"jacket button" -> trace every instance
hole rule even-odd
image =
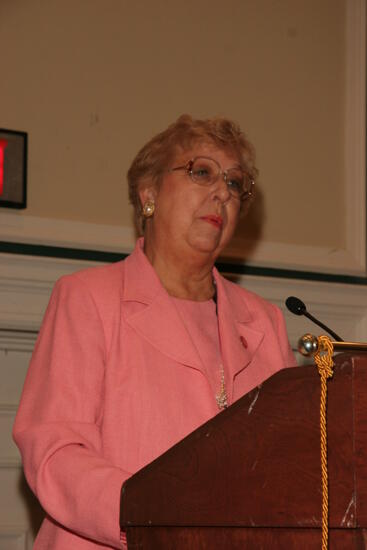
[[[249,348],[248,347],[248,344],[246,339],[244,338],[246,337],[240,336],[240,339],[242,344],[245,349]]]

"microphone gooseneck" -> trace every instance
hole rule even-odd
[[[339,342],[343,342],[343,339],[328,327],[317,319],[307,311],[306,305],[298,298],[293,296],[291,296],[286,299],[285,303],[288,310],[294,314],[299,316],[303,315],[308,318],[317,325],[324,330],[330,334],[335,340]]]

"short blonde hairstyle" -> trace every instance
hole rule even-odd
[[[134,208],[135,225],[140,236],[144,231],[144,219],[142,213],[142,207],[139,196],[139,191],[145,187],[152,184],[158,186],[164,172],[170,168],[175,156],[179,150],[191,150],[196,143],[209,143],[238,157],[239,162],[248,175],[255,181],[258,173],[255,163],[255,152],[252,145],[236,123],[228,119],[218,117],[204,120],[194,119],[185,113],[166,129],[152,138],[138,153],[134,159],[127,173],[129,192],[129,199]]]

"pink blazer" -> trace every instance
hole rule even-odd
[[[203,364],[171,300],[143,252],[140,240],[135,250],[126,260],[112,265],[85,270],[60,279],[56,284],[48,306],[26,379],[14,429],[14,438],[21,452],[27,480],[47,514],[33,548],[40,550],[86,550],[122,547],[119,525],[119,503],[121,486],[124,480],[216,414],[218,408]],[[226,280],[214,269],[218,301],[218,317],[223,363],[227,374],[226,386],[231,403],[280,369],[296,364],[288,342],[284,320],[279,309],[261,298]]]

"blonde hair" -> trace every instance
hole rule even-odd
[[[139,196],[139,191],[146,186],[152,184],[158,186],[165,170],[169,169],[178,150],[189,150],[197,143],[210,143],[237,156],[241,165],[251,178],[255,181],[258,173],[255,163],[255,150],[236,123],[228,119],[218,117],[204,120],[194,119],[185,113],[166,129],[152,138],[138,153],[134,159],[127,173],[130,203],[133,205],[135,222],[138,233],[142,235],[144,231],[144,219],[142,215],[142,207]]]

